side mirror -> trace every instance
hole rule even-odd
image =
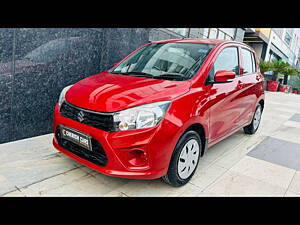
[[[214,82],[215,83],[225,83],[230,82],[234,79],[236,75],[235,72],[231,71],[221,70],[215,73]]]

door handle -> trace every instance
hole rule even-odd
[[[237,85],[238,89],[242,89],[243,87],[243,82],[242,82],[239,80],[238,79],[238,84]]]

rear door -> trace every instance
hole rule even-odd
[[[257,66],[254,52],[249,48],[242,46],[238,49],[240,50],[241,64],[241,76],[238,78],[240,83],[241,91],[239,98],[240,101],[238,105],[240,109],[240,113],[239,117],[237,121],[239,126],[243,126],[251,121],[257,100],[257,95],[256,97],[257,89],[257,84],[261,79],[257,72]]]

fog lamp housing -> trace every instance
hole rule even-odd
[[[133,150],[129,152],[128,153],[128,161],[130,165],[135,166],[145,166],[147,164],[147,160],[148,161],[146,152],[145,152],[142,150]]]

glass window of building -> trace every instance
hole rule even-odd
[[[225,33],[219,30],[218,39],[225,40]]]
[[[209,34],[209,38],[212,39],[217,39],[217,32],[218,32],[217,28],[210,28]]]
[[[168,29],[183,36],[186,36],[187,34],[188,28],[166,28]]]
[[[231,37],[231,39],[234,39],[236,28],[220,28],[218,29],[225,33]]]
[[[287,32],[286,32],[284,40],[288,45],[290,45],[292,40],[292,36]]]
[[[208,38],[209,36],[209,28],[204,28],[202,32],[203,39],[204,38]],[[201,34],[201,31],[200,32]]]
[[[281,28],[272,28],[273,31],[280,37],[282,37],[283,31],[283,29]]]

